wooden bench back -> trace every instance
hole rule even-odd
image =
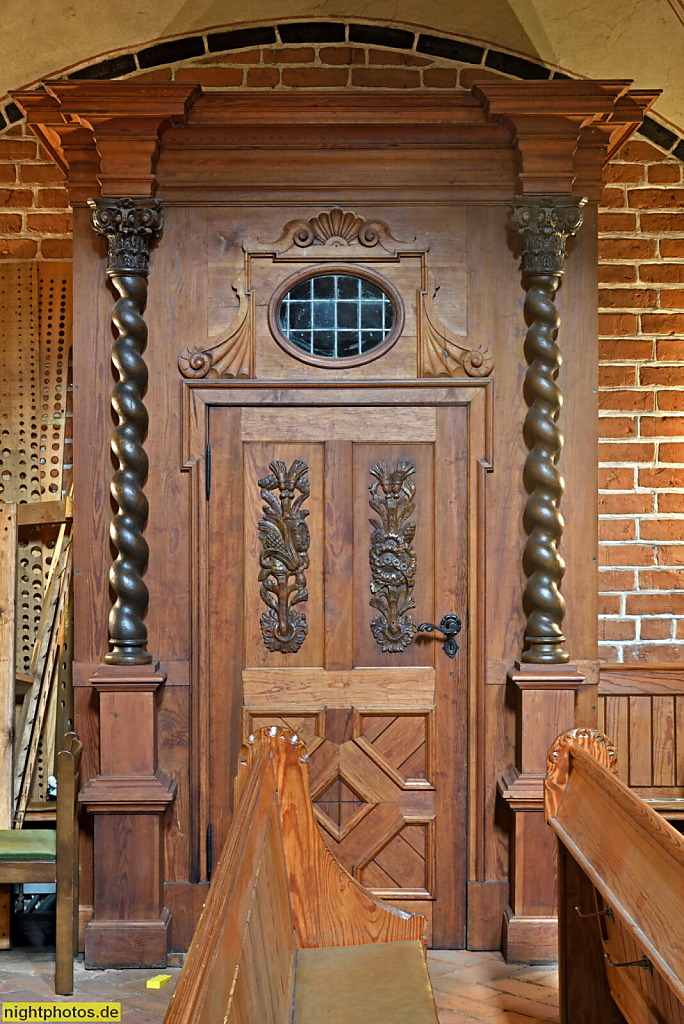
[[[273,754],[290,894],[298,948],[326,947],[419,939],[424,941],[427,924],[423,915],[410,914],[387,905],[370,893],[343,868],[326,845],[313,811],[308,782],[309,764],[304,743],[288,730],[275,727],[259,731],[252,741],[253,745],[268,744]],[[241,754],[237,786],[249,767],[249,744]]]
[[[291,1020],[296,946],[283,851],[272,758],[269,746],[260,746],[252,758],[226,844],[223,848],[200,919],[166,1018],[167,1024],[193,1021],[197,1024],[214,1024],[221,1021],[262,1021],[266,1024],[285,1024]]]
[[[684,838],[616,776],[617,756],[610,740],[591,730],[575,730],[559,738],[549,752],[545,793],[545,816],[559,839],[559,921],[561,976],[561,1021],[605,1024],[623,1017],[605,1004],[600,988],[606,984],[627,1021],[684,1021]],[[653,969],[611,966],[605,954],[616,964],[648,957]],[[610,907],[614,920],[603,915],[580,919],[574,907],[588,914]]]
[[[273,728],[259,731],[241,750],[236,785],[235,815],[164,1024],[214,1024],[218,1021],[288,1024],[291,1019],[297,949],[304,947],[354,945],[424,937],[426,919],[387,907],[358,884],[336,861],[321,837],[309,797],[307,756],[304,745],[288,730]]]

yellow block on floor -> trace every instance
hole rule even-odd
[[[146,985],[147,989],[161,989],[167,982],[171,980],[172,975],[164,974],[159,974],[147,980]]]

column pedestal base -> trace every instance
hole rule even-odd
[[[558,920],[556,916],[533,916],[515,915],[509,904],[504,912],[503,933],[503,954],[507,963],[525,963],[536,964],[553,963],[558,960]]]
[[[157,767],[157,691],[166,679],[156,665],[127,667],[102,666],[90,681],[100,694],[100,774],[86,783],[78,798],[93,817],[94,840],[93,915],[85,926],[85,960],[87,968],[153,968],[165,966],[169,939],[171,914],[164,904],[164,814],[175,797],[177,783]]]
[[[503,953],[508,962],[548,963],[557,961],[556,845],[553,834],[544,821],[544,782],[547,752],[558,734],[575,726],[575,694],[586,678],[572,665],[546,665],[518,664],[508,673],[509,685],[515,688],[518,735],[516,765],[498,783],[499,792],[511,810],[510,865],[510,903],[504,914],[503,931]]]
[[[166,967],[169,930],[171,919],[170,911],[165,906],[158,920],[90,920],[86,926],[85,937],[85,965],[87,969],[100,967],[105,964],[112,968],[162,968]]]

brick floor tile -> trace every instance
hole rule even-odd
[[[434,960],[428,956],[427,961],[428,971],[431,979],[439,977],[446,974],[452,974],[456,976],[459,970],[452,962],[439,960]]]
[[[454,978],[457,978],[459,983],[463,985],[477,983],[486,983],[497,978],[510,976],[511,967],[502,962],[492,961],[473,964],[472,966],[464,966],[453,972]]]
[[[504,976],[493,980],[489,983],[491,987],[499,989],[524,998],[537,999],[543,1001],[555,998],[557,1002],[557,991],[539,983],[531,981],[524,977]]]
[[[467,998],[454,991],[435,991],[435,1000],[438,1010],[447,1009],[460,1012],[471,1016],[477,1021],[488,1021],[497,1015],[501,1013],[501,1009],[495,1006]]]
[[[532,1017],[517,1012],[505,1010],[497,1015],[488,1019],[486,1024],[548,1024],[548,1022],[539,1018]]]
[[[508,1010],[539,1019],[548,1020],[557,1015],[557,1007],[551,1006],[540,1001],[522,998],[505,992],[499,992],[498,997],[496,1001],[492,1000],[492,1004],[498,1006],[502,1009]]]
[[[558,970],[557,965],[551,968],[543,967],[533,967],[516,965],[516,969],[512,973],[512,977],[528,980],[537,983],[558,987]]]
[[[477,1019],[469,1015],[456,1011],[446,1009],[438,1012],[439,1024],[478,1024]]]
[[[557,968],[549,966],[506,965],[500,952],[453,950],[429,950],[428,967],[432,977],[440,1024],[550,1024],[557,1019]],[[180,968],[168,968],[163,972],[173,975],[172,981],[158,991],[146,990],[145,983],[149,977],[161,973],[160,969],[142,970],[86,970],[81,959],[75,962],[74,993],[72,997],[58,997],[59,1001],[121,1001],[123,1024],[158,1024],[162,1021],[180,972]],[[54,950],[16,949],[5,953],[0,958],[0,993],[14,1001],[51,1001],[55,999],[53,986]]]
[[[131,994],[126,997],[126,1005],[139,1010],[163,1017],[167,1008],[170,996],[167,999],[166,994],[162,995],[163,989],[158,992],[154,990],[147,992]]]
[[[467,966],[489,959],[489,955],[481,952],[472,952],[465,950],[443,950],[435,949],[428,951],[427,955],[428,961],[433,960]]]

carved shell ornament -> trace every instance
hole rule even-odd
[[[395,248],[415,242],[415,238],[404,242],[394,237],[386,223],[379,220],[369,221],[350,211],[344,211],[337,207],[309,219],[294,219],[286,223],[280,237],[274,241],[259,238],[259,243],[268,245],[270,250],[279,255],[295,247],[304,249],[313,246],[343,247],[358,244],[366,248],[381,247],[393,254],[397,253]]]

